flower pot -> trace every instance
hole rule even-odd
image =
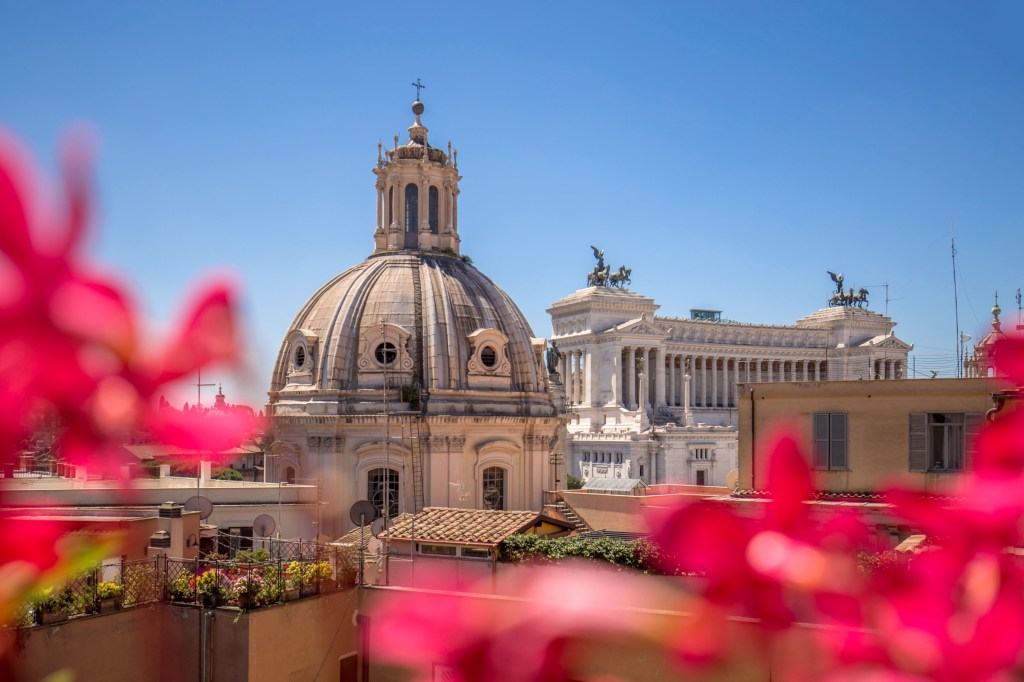
[[[247,610],[251,608],[253,601],[252,596],[248,594],[239,594],[237,598],[238,607],[243,610]]]
[[[121,606],[120,600],[115,597],[107,598],[99,600],[99,611],[104,614],[119,610]]]
[[[294,601],[300,599],[300,588],[296,587],[292,587],[284,589],[284,601]]]
[[[301,586],[300,591],[300,595],[303,597],[313,596],[319,593],[319,588],[316,583],[312,583],[307,585],[305,584]]]
[[[338,581],[335,579],[325,579],[320,582],[320,592],[332,592],[338,590]]]
[[[215,593],[213,594],[202,594],[202,601],[204,607],[210,608],[214,608],[220,605],[220,595]]]
[[[51,625],[68,620],[68,614],[62,610],[46,611],[39,611],[39,623],[42,625]]]

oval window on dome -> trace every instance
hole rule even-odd
[[[297,371],[303,369],[306,363],[306,351],[304,346],[300,345],[296,347],[294,354],[294,367]]]
[[[395,345],[389,342],[383,342],[378,345],[375,350],[375,358],[380,365],[388,366],[395,362],[397,355],[397,349]]]
[[[496,366],[497,362],[497,356],[495,348],[492,346],[485,346],[480,353],[480,360],[483,365],[488,368],[492,368]]]

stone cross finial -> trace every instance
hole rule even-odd
[[[415,82],[411,84],[417,89],[416,99],[419,100],[420,98],[420,89],[427,87],[421,83],[419,77]]]

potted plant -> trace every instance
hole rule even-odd
[[[263,587],[263,577],[261,573],[257,571],[251,571],[234,581],[232,591],[240,609],[247,610],[258,605],[258,598]]]
[[[198,576],[196,583],[197,589],[204,606],[211,607],[217,607],[230,593],[230,583],[226,577],[217,569],[209,569]]]
[[[169,581],[166,586],[167,596],[170,601],[175,602],[193,602],[195,598],[195,577],[190,574],[183,574]]]
[[[296,600],[301,596],[301,592],[303,577],[302,565],[297,561],[293,561],[285,568],[284,583],[284,596],[286,601],[292,601]]]
[[[308,565],[306,569],[308,576],[310,582],[319,586],[320,591],[332,591],[336,589],[337,583],[334,577],[334,571],[329,561],[320,561]]]
[[[123,592],[123,587],[119,584],[113,581],[102,581],[96,585],[96,596],[99,601],[101,613],[108,613],[121,608],[121,603]]]
[[[38,621],[40,625],[48,625],[63,621],[68,619],[67,609],[69,602],[69,594],[65,588],[48,587],[43,589],[36,597],[35,602]]]

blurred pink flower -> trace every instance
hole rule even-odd
[[[147,430],[163,442],[200,451],[224,449],[236,444],[257,425],[236,415],[222,419],[195,419],[158,410],[155,401],[168,385],[211,363],[235,363],[239,357],[233,287],[221,281],[200,292],[172,339],[154,354],[140,348],[137,316],[123,288],[109,278],[101,276],[80,250],[89,215],[87,156],[81,144],[71,144],[64,155],[64,210],[45,211],[31,180],[28,163],[10,139],[0,135],[0,284],[0,394],[0,459],[10,461],[40,410],[53,410],[65,429],[60,449],[64,458],[111,476],[119,473],[112,457],[124,434],[137,429]]]

